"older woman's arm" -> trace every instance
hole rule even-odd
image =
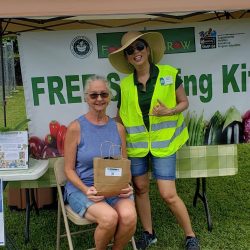
[[[88,188],[82,181],[77,174],[75,168],[76,159],[77,147],[80,142],[80,126],[78,122],[74,121],[68,126],[67,130],[64,147],[64,168],[65,174],[67,178],[70,182],[84,193],[86,194],[88,189]]]
[[[123,124],[123,123],[119,114],[119,108],[117,111],[116,117],[114,118],[116,122]]]
[[[127,158],[126,140],[126,132],[124,127],[121,123],[117,122],[117,126],[118,130],[121,140],[121,150],[122,156],[123,158]]]
[[[127,158],[126,140],[126,132],[125,128],[122,124],[118,123],[117,124],[118,132],[119,132],[122,143],[122,156],[123,158]],[[131,185],[128,185],[128,187],[121,190],[121,192],[119,196],[119,197],[126,198],[130,196],[132,193],[133,195],[133,189]]]
[[[67,178],[71,183],[85,194],[86,194],[88,198],[95,202],[99,202],[105,198],[102,196],[96,196],[97,192],[94,186],[89,187],[84,184],[77,174],[75,168],[77,149],[77,147],[80,142],[80,126],[78,122],[74,120],[68,127],[65,140],[64,151],[64,155],[65,163],[64,168],[65,174]]]

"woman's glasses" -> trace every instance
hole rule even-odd
[[[107,98],[109,97],[109,93],[107,92],[103,92],[99,93],[86,93],[84,94],[88,94],[91,99],[96,99],[100,96],[102,99]]]
[[[144,49],[146,46],[143,42],[139,41],[133,46],[130,46],[125,49],[124,51],[127,55],[131,55],[136,51],[134,50],[140,51],[144,50]]]

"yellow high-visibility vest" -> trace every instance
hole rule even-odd
[[[182,113],[170,116],[160,116],[162,117],[152,116],[149,117],[149,131],[145,126],[141,110],[138,101],[138,94],[136,84],[135,86],[132,73],[121,81],[121,97],[120,116],[126,129],[127,152],[129,157],[143,157],[149,153],[149,150],[155,157],[163,157],[171,155],[177,151],[188,139],[188,131],[184,121],[184,117]],[[168,108],[174,108],[176,105],[175,80],[178,71],[174,67],[167,65],[155,65],[159,68],[159,72],[151,102],[150,109],[151,114],[153,107],[157,105],[157,99],[161,100]]]

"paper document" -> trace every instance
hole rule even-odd
[[[0,170],[21,169],[27,169],[28,167],[28,136],[27,131],[12,131],[10,132],[1,132],[0,135]]]

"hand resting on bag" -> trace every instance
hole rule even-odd
[[[95,195],[97,194],[97,191],[95,187],[93,186],[92,186],[88,188],[86,194],[88,198],[94,202],[98,202],[104,200],[104,196]]]
[[[126,198],[133,194],[133,187],[130,185],[128,185],[128,187],[121,190],[121,192],[119,196],[119,197],[124,198]]]

